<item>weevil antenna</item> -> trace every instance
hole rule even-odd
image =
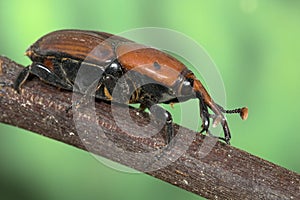
[[[229,110],[224,109],[223,107],[217,104],[216,104],[220,110],[221,112],[229,114],[239,113],[241,118],[244,120],[246,120],[248,116],[248,108],[246,107],[239,108],[235,109]]]

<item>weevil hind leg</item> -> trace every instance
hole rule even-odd
[[[148,100],[142,103],[141,102],[140,109],[141,107],[144,111],[147,107],[150,111],[150,115],[151,114],[158,120],[165,121],[166,123],[166,128],[167,136],[166,141],[168,145],[174,137],[174,131],[172,123],[173,121],[172,116],[169,112],[158,105],[157,105],[155,101],[152,101]]]

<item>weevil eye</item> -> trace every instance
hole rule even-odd
[[[185,79],[182,83],[181,88],[181,95],[187,95],[191,94],[193,90],[193,86],[194,80],[190,78]]]

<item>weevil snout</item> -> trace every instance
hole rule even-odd
[[[202,120],[202,128],[201,132],[205,132],[209,133],[210,119],[214,120],[213,121],[212,123],[213,127],[218,126],[216,125],[221,124],[223,128],[225,138],[220,137],[218,138],[224,140],[228,145],[231,138],[231,136],[227,121],[223,113],[231,114],[235,113],[239,113],[241,118],[244,120],[246,120],[248,116],[248,108],[246,107],[231,110],[227,110],[213,101],[213,100],[208,93],[199,80],[195,79],[194,78],[193,85],[193,89],[196,94],[196,96],[199,100],[200,114],[200,116]],[[210,108],[213,112],[213,114],[209,114],[208,108]]]

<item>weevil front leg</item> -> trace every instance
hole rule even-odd
[[[205,132],[209,132],[209,129],[208,131],[210,124],[210,118],[209,120],[210,115],[208,111],[208,107],[207,106],[202,98],[203,97],[199,97],[199,102],[200,112],[200,116],[202,120],[202,130],[199,132],[201,133],[205,131]]]
[[[222,111],[218,108],[217,104],[213,103],[210,107],[214,113],[215,114],[210,115],[213,120],[213,125],[215,126],[220,123],[221,123],[223,129],[224,135],[224,137],[218,137],[219,139],[224,141],[228,144],[230,144],[231,135],[230,132],[227,121],[225,117],[222,113]]]
[[[205,132],[214,137],[216,137],[217,136],[212,135],[209,130],[210,123],[210,119],[208,118],[212,118],[213,120],[213,125],[217,125],[220,122],[223,128],[224,134],[225,137],[217,137],[218,138],[224,141],[228,144],[230,144],[231,135],[230,132],[226,119],[222,113],[217,105],[218,104],[211,103],[213,104],[209,104],[210,109],[212,109],[214,113],[215,114],[210,114],[208,111],[208,106],[205,102],[203,98],[199,95],[198,95],[200,111],[200,116],[202,120],[202,130],[199,132],[201,133],[205,131]]]
[[[141,102],[140,108],[141,110],[145,110],[145,108],[148,108],[150,112],[155,118],[156,119],[167,122],[166,123],[167,135],[166,141],[168,145],[170,142],[174,137],[174,131],[172,123],[173,121],[172,116],[168,111],[157,105],[155,101],[148,100],[142,103]]]
[[[215,113],[211,115],[211,117],[213,120],[213,125],[215,126],[221,123],[223,129],[224,135],[224,137],[217,137],[220,139],[224,141],[228,144],[230,144],[231,135],[230,132],[227,121],[225,117],[222,113],[222,110],[221,110],[219,105],[213,102],[215,101],[211,100],[212,101],[208,102],[207,101],[208,107]]]
[[[226,121],[225,117],[224,117],[221,122],[222,128],[223,126],[224,135],[225,137],[224,138],[220,137],[218,138],[222,140],[223,140],[228,144],[230,144],[231,135],[230,132],[227,121]]]
[[[48,83],[57,87],[62,88],[68,90],[72,90],[73,88],[73,86],[66,81],[57,76],[54,72],[51,71],[40,63],[33,62],[35,63],[33,63],[22,70],[16,79],[14,83],[14,89],[18,92],[19,92],[22,85],[27,80],[29,75],[31,74],[35,75],[41,79],[42,80]]]
[[[23,84],[27,79],[30,73],[31,65],[30,65],[26,67],[19,73],[19,74],[16,79],[14,83],[14,86],[13,86],[15,90],[19,93],[20,93],[20,89]]]

